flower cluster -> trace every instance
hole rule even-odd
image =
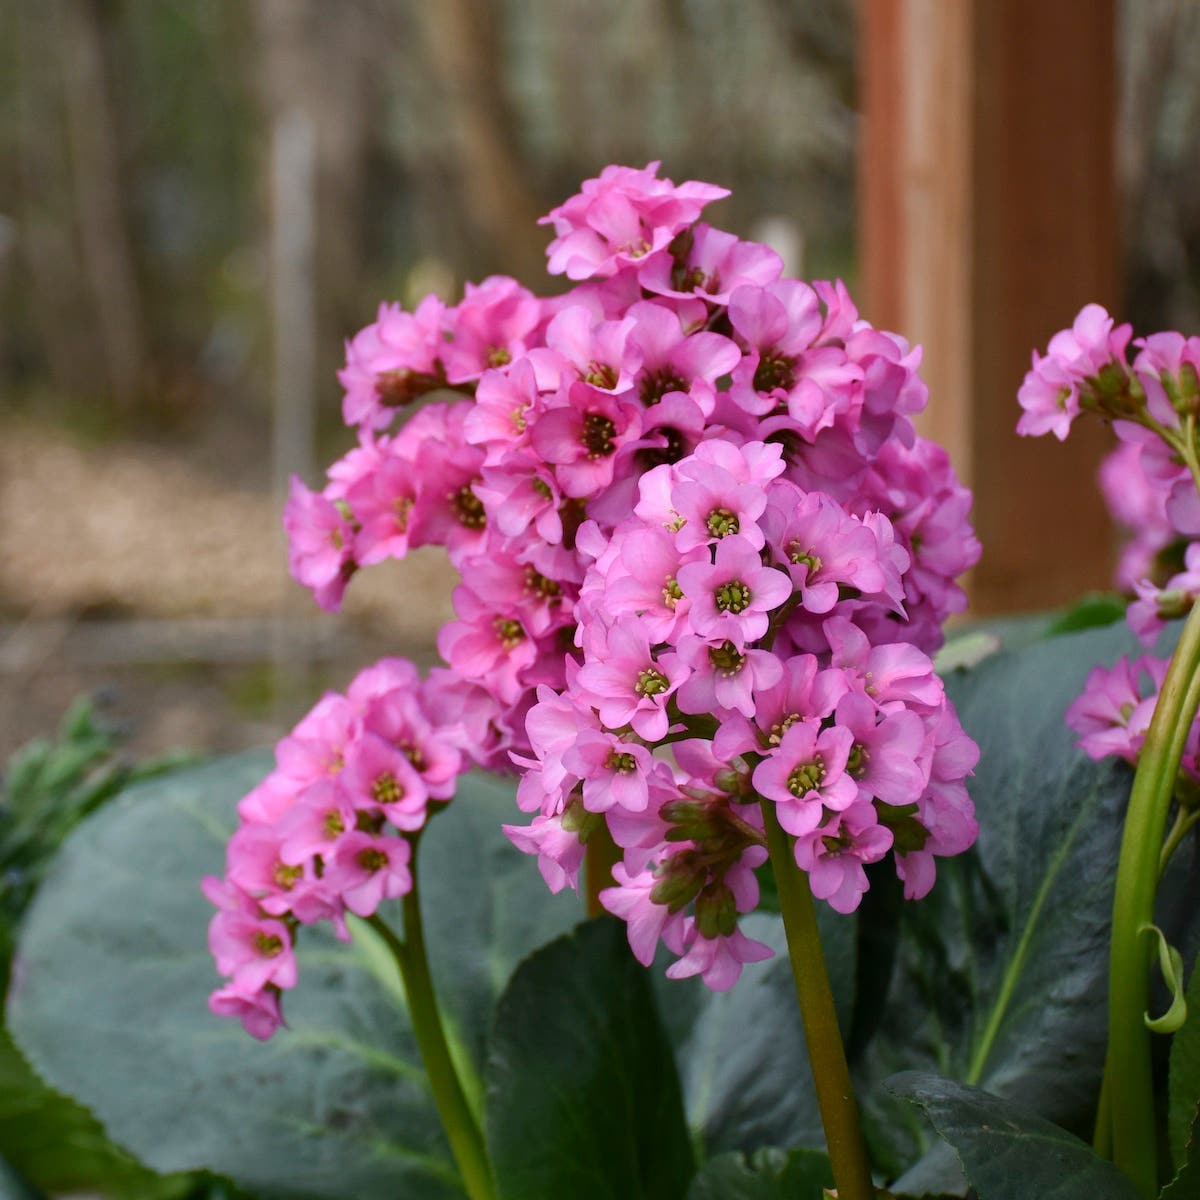
[[[1117,326],[1104,309],[1092,303],[1082,310],[1071,328],[1053,336],[1044,357],[1036,353],[1018,397],[1024,410],[1017,432],[1034,435],[1050,432],[1062,440],[1078,415],[1091,411],[1111,421],[1119,443],[1101,466],[1100,485],[1114,517],[1134,535],[1125,548],[1117,573],[1118,583],[1135,596],[1127,611],[1127,623],[1146,647],[1154,645],[1166,621],[1188,615],[1200,587],[1200,451],[1196,426],[1200,413],[1200,339],[1168,331],[1133,340],[1130,325]],[[1165,674],[1168,660],[1148,654],[1133,662],[1122,657],[1113,668],[1095,668],[1088,677],[1083,695],[1068,709],[1067,722],[1080,736],[1080,746],[1095,760],[1112,755],[1136,764]],[[1200,781],[1196,749],[1200,744],[1199,726],[1192,730],[1180,780],[1185,790]],[[1136,351],[1131,363],[1127,350],[1132,344]]]
[[[297,927],[327,920],[345,940],[347,913],[370,918],[383,900],[403,896],[412,888],[410,839],[422,829],[431,809],[452,798],[458,777],[468,763],[464,749],[484,736],[460,681],[441,670],[422,680],[411,662],[387,658],[358,675],[345,695],[329,692],[276,748],[276,769],[239,803],[240,825],[227,846],[226,876],[205,878],[204,892],[219,911],[210,923],[209,944],[219,971],[229,981],[212,995],[209,1006],[218,1014],[239,1017],[250,1034],[267,1039],[281,1022],[280,994],[297,983],[294,940]]]
[[[628,921],[633,949],[646,961],[660,939],[680,957],[671,974],[702,974],[713,987],[728,987],[744,962],[764,954],[737,931],[738,917],[758,903],[754,868],[765,860],[762,802],[773,805],[817,894],[847,912],[868,886],[864,866],[892,853],[911,897],[933,885],[934,859],[970,845],[976,828],[963,782],[976,758],[929,663],[945,619],[966,602],[954,579],[978,559],[969,502],[942,449],[916,435],[912,418],[927,402],[918,349],[862,320],[843,284],[783,279],[779,256],[698,219],[724,188],[659,179],[657,162],[641,170],[611,166],[550,214],[549,270],[577,282],[566,294],[541,299],[511,279],[494,277],[467,289],[457,306],[429,297],[411,313],[389,305],[347,345],[344,414],[359,440],[315,492],[296,480],[285,515],[293,575],[333,609],[356,570],[426,544],[444,545],[462,580],[438,644],[474,733],[460,746],[479,765],[521,772],[517,803],[533,820],[506,830],[517,847],[536,854],[550,887],[574,886],[589,838],[610,835],[624,854],[603,903]]]

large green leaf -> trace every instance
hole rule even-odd
[[[735,1152],[722,1155],[709,1161],[695,1178],[687,1194],[687,1200],[822,1200],[825,1189],[833,1187],[833,1177],[828,1158],[823,1152],[805,1149],[788,1152],[767,1148],[748,1155]]]
[[[429,1093],[393,966],[370,929],[358,922],[350,947],[319,931],[303,931],[300,986],[287,996],[288,1027],[264,1046],[206,1010],[206,994],[217,983],[204,934],[211,910],[199,891],[199,878],[223,867],[223,843],[235,824],[234,803],[270,766],[265,756],[245,756],[142,785],[112,802],[70,836],[27,917],[9,1007],[10,1024],[22,1048],[49,1082],[92,1108],[113,1138],[158,1170],[210,1168],[265,1196],[460,1198],[462,1194]],[[509,847],[497,827],[510,813],[511,792],[502,785],[467,778],[457,800],[431,824],[420,851],[423,905],[441,948],[432,965],[459,1061],[467,1067],[468,1089],[479,1102],[480,1059],[490,1004],[515,961],[578,917],[574,896],[551,898],[525,858]]]
[[[1187,1017],[1181,1029],[1172,1037],[1170,1054],[1168,1126],[1172,1158],[1176,1166],[1183,1166],[1188,1160],[1188,1144],[1200,1104],[1200,963],[1193,970],[1187,991]]]
[[[727,1151],[750,1151],[763,1146],[821,1145],[824,1140],[782,922],[776,914],[755,913],[741,921],[745,934],[772,947],[776,956],[767,962],[747,965],[738,984],[728,992],[713,992],[698,979],[672,981],[656,965],[655,984],[659,1006],[676,1052],[689,1121],[696,1141],[707,1156]],[[849,1029],[855,982],[855,918],[842,916],[820,903],[818,917],[828,969],[843,1028]]]
[[[8,1165],[45,1190],[56,1193],[98,1191],[115,1200],[173,1200],[188,1193],[194,1180],[183,1176],[163,1177],[154,1175],[109,1141],[95,1118],[79,1105],[48,1088],[31,1070],[5,1030],[0,1027],[0,1153]]]
[[[874,1013],[875,1030],[856,1062],[877,1166],[897,1174],[930,1145],[927,1131],[878,1087],[878,1081],[898,1070],[917,1067],[983,1086],[1078,1131],[1090,1125],[1105,1052],[1107,947],[1121,820],[1131,778],[1126,766],[1091,762],[1073,746],[1074,736],[1063,724],[1063,712],[1080,691],[1090,667],[1138,649],[1125,628],[1113,627],[1067,635],[993,657],[946,680],[963,724],[980,745],[981,758],[971,789],[981,829],[976,851],[939,864],[939,879],[929,898],[902,907],[895,947],[895,969],[885,1005]],[[954,1169],[925,1173],[920,1186],[951,1189]]]
[[[888,1081],[888,1089],[922,1109],[940,1134],[954,1148],[980,1200],[1027,1200],[1052,1197],[1056,1200],[1138,1200],[1138,1191],[1111,1163],[1099,1158],[1085,1142],[1018,1105],[980,1090],[924,1073],[904,1072]]]
[[[672,1053],[656,1013],[649,978],[628,950],[624,925],[602,917],[541,949],[517,969],[497,1008],[487,1068],[487,1140],[502,1200],[543,1200],[564,1195],[581,1200],[683,1200],[694,1166]]]
[[[1160,1200],[1193,1200],[1200,1195],[1200,1113],[1196,1114],[1191,1124],[1175,1176],[1160,1194]]]

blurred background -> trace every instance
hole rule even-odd
[[[996,420],[1010,430],[1027,354],[1095,297],[1142,330],[1200,327],[1200,4],[1183,0],[1012,0],[990,16],[984,0],[306,0],[9,0],[0,11],[0,755],[55,724],[75,694],[102,689],[137,751],[232,749],[273,738],[320,694],[384,652],[433,661],[433,633],[448,613],[449,575],[434,552],[356,579],[342,617],[323,616],[287,577],[279,518],[281,480],[294,469],[312,483],[352,437],[339,425],[341,341],[371,320],[379,300],[457,295],[464,281],[503,271],[547,292],[539,217],[607,163],[663,160],[666,176],[713,181],[734,189],[712,220],[740,235],[771,241],[803,278],[845,277],[867,317],[929,344],[937,410],[931,431],[945,433],[963,473],[999,512],[1006,491],[1049,506],[1016,460],[998,483],[985,420],[971,417],[992,385]],[[1049,591],[1007,566],[979,581],[980,610],[1035,607],[1103,582],[1112,535],[1098,516],[1081,558]],[[989,262],[1043,262],[1070,286],[1031,309],[1019,291],[990,288]],[[1089,239],[1063,258],[1069,236],[1030,228],[1054,207]],[[1056,165],[1087,144],[1101,148],[1090,176],[1055,179]],[[1017,310],[1027,319],[1002,354],[984,335]],[[1088,506],[1097,442],[1071,465]],[[1080,81],[1050,105],[1035,91],[1039,72],[1063,89],[1064,69]],[[1046,127],[1040,166],[1015,163]],[[1011,30],[1025,9],[1054,28]]]

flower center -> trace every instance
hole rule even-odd
[[[469,484],[462,487],[450,496],[451,507],[458,521],[465,527],[471,529],[483,529],[486,524],[486,516],[483,503],[473,491]]]
[[[396,527],[400,533],[406,532],[409,520],[410,512],[414,505],[414,499],[406,496],[396,497],[392,504]]]
[[[637,765],[633,754],[614,751],[610,752],[604,763],[605,768],[618,773],[627,774],[635,772]]]
[[[771,726],[768,735],[768,744],[772,746],[778,746],[781,742],[784,734],[796,723],[801,719],[800,714],[792,713],[786,716],[779,722]]]
[[[710,662],[717,673],[727,676],[732,676],[738,674],[744,665],[747,657],[738,650],[732,641],[726,639],[720,646],[710,647],[708,653]]]
[[[729,612],[736,614],[743,612],[750,605],[752,598],[751,590],[741,580],[734,580],[721,585],[714,591],[714,601],[718,611]]]
[[[809,577],[813,575],[822,568],[822,559],[813,552],[811,548],[802,548],[802,544],[797,540],[789,544],[788,551],[789,561],[795,565],[807,565]]]
[[[802,798],[809,792],[819,789],[824,780],[826,772],[822,758],[818,754],[812,762],[798,766],[790,773],[787,783],[788,789],[795,797]]]
[[[740,528],[739,517],[733,512],[725,508],[715,508],[708,515],[706,519],[706,527],[710,535],[717,538],[722,538],[739,533]]]
[[[345,830],[344,822],[340,812],[335,809],[326,813],[322,825],[323,830],[326,836],[331,839],[335,838]]]
[[[581,441],[590,458],[607,457],[615,451],[616,428],[614,422],[604,414],[588,412],[584,417]]]
[[[495,346],[489,346],[485,358],[488,366],[492,368],[499,368],[509,364],[512,360],[512,356],[507,348]]]
[[[639,673],[635,689],[636,694],[643,697],[648,697],[661,694],[669,689],[669,680],[657,669],[652,667],[644,670]]]
[[[583,378],[586,383],[605,390],[612,390],[616,387],[619,378],[617,370],[613,366],[592,361],[588,365],[587,371]]]
[[[386,853],[376,848],[366,848],[358,853],[357,862],[363,868],[371,872],[376,872],[389,864],[389,859]]]
[[[268,934],[260,930],[255,932],[253,939],[254,948],[262,957],[271,958],[278,956],[284,949],[283,942],[280,937]]]
[[[396,778],[394,774],[388,771],[377,777],[372,784],[371,789],[372,798],[381,805],[393,804],[399,802],[405,796],[405,790]]]
[[[669,392],[688,392],[688,384],[668,367],[663,367],[656,371],[647,372],[640,385],[640,397],[643,403],[649,406],[656,404]]]
[[[285,890],[291,890],[303,873],[303,868],[298,866],[290,866],[280,862],[274,867],[273,878],[275,884]]]
[[[493,620],[493,626],[504,650],[511,651],[525,639],[525,632],[520,622],[514,619],[496,616]]]
[[[868,749],[862,743],[855,743],[852,747],[848,757],[846,769],[847,773],[856,780],[861,780],[866,772],[870,756]]]
[[[527,566],[525,570],[525,579],[524,586],[526,592],[543,600],[548,600],[560,597],[562,589],[559,583],[546,577],[531,566]]]
[[[753,387],[758,393],[769,393],[779,388],[789,392],[794,384],[795,358],[776,353],[762,355],[754,374]]]
[[[662,590],[663,602],[668,609],[674,611],[679,600],[682,599],[682,591],[675,577],[671,576],[666,581]]]

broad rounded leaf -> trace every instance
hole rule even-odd
[[[628,950],[624,924],[600,917],[540,950],[518,968],[497,1007],[487,1069],[487,1139],[501,1200],[543,1200],[559,1196],[582,1200],[683,1200],[694,1166],[671,1049],[657,1016],[648,976]]]
[[[99,1191],[112,1200],[178,1200],[194,1190],[194,1177],[154,1175],[107,1139],[95,1118],[79,1105],[47,1087],[28,1066],[6,1030],[0,1027],[0,1158],[29,1181],[53,1193]]]
[[[159,1171],[209,1167],[263,1196],[460,1199],[463,1193],[436,1115],[393,966],[372,930],[357,922],[353,946],[317,930],[304,930],[300,948],[301,984],[285,998],[288,1027],[264,1045],[206,1011],[206,995],[218,982],[205,942],[211,910],[198,889],[201,876],[222,871],[224,842],[234,826],[236,801],[270,766],[270,758],[255,754],[143,784],[114,801],[70,836],[27,917],[9,1003],[9,1022],[19,1043],[46,1080],[91,1107],[114,1139]],[[455,942],[433,958],[434,979],[447,1011],[448,1033],[476,1104],[487,1012],[510,967],[534,946],[568,926],[579,913],[573,897],[550,897],[530,864],[507,844],[498,828],[513,801],[503,785],[467,778],[456,801],[434,820],[419,849],[422,896],[432,937]],[[526,916],[497,941],[493,924],[519,912]],[[386,914],[400,927],[398,904]]]
[[[722,1155],[709,1161],[696,1176],[687,1194],[687,1200],[823,1200],[825,1188],[833,1188],[833,1177],[829,1161],[824,1152],[808,1149],[785,1151],[768,1148],[747,1155],[735,1152]]]
[[[1053,1196],[1055,1200],[1140,1200],[1136,1188],[1111,1163],[1099,1158],[1086,1143],[1046,1120],[1009,1101],[1002,1100],[982,1090],[924,1073],[905,1072],[888,1080],[888,1090],[921,1108],[940,1134],[956,1151],[966,1175],[981,1200],[1023,1200]]]
[[[1178,1168],[1189,1162],[1188,1145],[1200,1105],[1200,962],[1193,970],[1186,994],[1187,1016],[1182,1028],[1172,1038],[1170,1053],[1168,1121],[1172,1159]]]

